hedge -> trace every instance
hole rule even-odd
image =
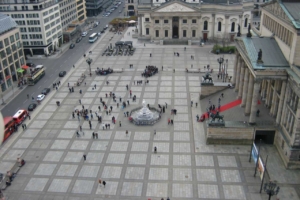
[[[229,46],[223,47],[219,45],[214,45],[213,49],[213,53],[234,53],[236,49],[236,47],[234,46]]]

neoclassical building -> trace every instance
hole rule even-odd
[[[154,40],[160,40],[179,39],[183,40],[216,39],[226,39],[233,40],[240,26],[241,34],[246,34],[248,25],[251,21],[252,17],[253,1],[223,0],[206,0],[202,1],[196,0],[174,0],[170,1],[166,0],[140,0],[138,6],[139,37]]]
[[[275,145],[287,168],[300,168],[300,70],[300,24],[298,20],[300,16],[299,10],[294,8],[300,8],[300,0],[293,1],[295,2],[283,1],[274,1],[264,4],[261,8],[260,37],[252,38],[240,38],[236,39],[236,43],[237,49],[233,80],[237,94],[237,98],[242,99],[242,105],[245,115],[250,115],[249,124],[255,125],[258,121],[256,116],[257,108],[257,101],[260,100],[269,109],[269,113],[273,118],[276,123],[276,130],[274,135],[266,135],[266,137],[273,138],[273,144]],[[262,54],[260,59],[259,53],[261,49]],[[259,118],[259,123],[265,119]]]

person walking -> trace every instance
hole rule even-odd
[[[86,155],[84,153],[83,158],[85,162],[86,159]]]
[[[105,189],[106,181],[103,181],[103,185]]]
[[[100,178],[98,181],[100,187],[101,187],[102,181]]]
[[[119,121],[119,125],[121,128],[121,121]]]

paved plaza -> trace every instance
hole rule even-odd
[[[260,176],[254,177],[254,162],[248,163],[250,146],[205,145],[204,123],[196,122],[196,114],[201,114],[203,109],[199,100],[201,73],[185,73],[185,67],[202,68],[208,64],[214,69],[218,69],[217,56],[210,53],[211,47],[188,46],[185,52],[183,46],[165,46],[139,43],[134,40],[134,45],[137,49],[133,56],[101,56],[104,48],[126,36],[107,33],[94,45],[90,56],[93,60],[92,71],[98,68],[124,69],[123,73],[115,73],[105,76],[87,76],[83,85],[74,87],[75,93],[69,93],[68,84],[73,85],[82,74],[88,74],[88,67],[82,57],[76,64],[76,68],[71,70],[63,80],[59,90],[51,92],[33,114],[31,121],[26,120],[27,128],[24,132],[21,127],[1,149],[0,173],[6,173],[15,162],[16,158],[21,156],[28,162],[21,169],[12,183],[4,192],[11,200],[100,200],[107,199],[118,200],[156,200],[168,197],[172,200],[193,199],[258,200],[267,199],[267,194],[259,194],[260,184]],[[278,198],[285,200],[299,200],[299,189],[300,177],[297,171],[286,172],[274,147],[264,147],[265,152],[270,153],[270,173],[278,177],[281,188]],[[153,126],[135,126],[129,122],[123,113],[142,105],[143,98],[152,106],[167,104],[167,108],[160,121]],[[102,130],[102,126],[97,121],[95,114],[90,130],[88,121],[73,119],[72,112],[76,109],[81,109],[82,105],[95,112],[100,104],[103,123],[110,123],[110,129]],[[149,78],[149,83],[144,85],[145,78],[140,75],[147,65],[153,65],[159,67],[159,73]],[[118,99],[131,100],[129,105],[124,110],[118,108],[111,98],[105,98],[105,93],[114,92]],[[106,115],[100,102],[100,96],[113,109],[111,115]],[[233,75],[234,55],[224,55],[229,64],[228,74]],[[75,134],[81,124],[83,130],[78,138]],[[138,98],[134,103],[130,98],[129,91]],[[97,184],[99,178],[106,181],[106,186]],[[174,119],[174,125],[167,125],[168,118]],[[99,133],[99,139],[93,139],[92,132]],[[177,115],[171,115],[171,108],[177,109]],[[113,115],[117,121],[115,125],[110,122]],[[143,84],[137,85],[137,80],[143,80]],[[56,106],[56,101],[61,101],[61,106]],[[159,152],[152,153],[155,146]],[[180,56],[174,56],[174,52],[178,52]],[[82,159],[86,154],[86,162]],[[191,55],[196,56],[193,61]],[[191,108],[191,101],[195,102]],[[128,67],[133,63],[133,68]],[[129,90],[125,89],[129,84]],[[79,90],[84,91],[80,95]],[[197,101],[198,107],[194,107]],[[128,135],[124,134],[128,129]]]

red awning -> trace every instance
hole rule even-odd
[[[26,70],[30,67],[29,66],[23,65],[22,68]]]

